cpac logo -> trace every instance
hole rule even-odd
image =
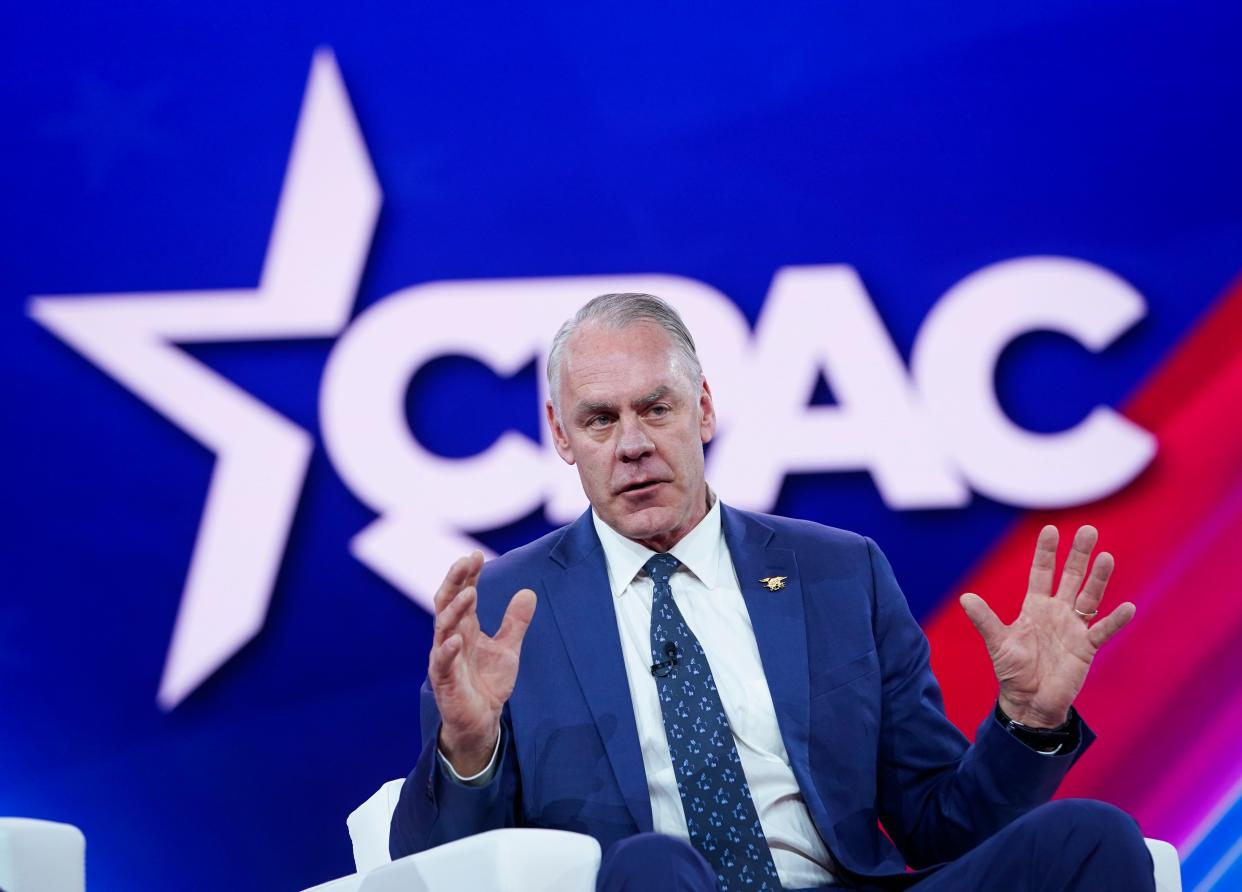
[[[507,375],[536,359],[542,368],[551,334],[586,298],[607,291],[650,291],[672,300],[695,332],[720,413],[719,434],[709,455],[708,478],[734,505],[770,509],[786,473],[866,469],[893,509],[962,506],[974,491],[1019,506],[1064,506],[1098,499],[1124,486],[1152,460],[1155,438],[1103,406],[1071,430],[1052,435],[1025,432],[1004,415],[993,390],[993,370],[1005,345],[1028,331],[1057,330],[1093,350],[1103,349],[1145,313],[1142,297],[1112,273],[1078,260],[1030,257],[997,264],[965,278],[940,299],[921,326],[907,371],[858,277],[849,266],[790,267],[777,271],[754,332],[729,298],[702,282],[663,274],[427,283],[393,293],[350,322],[351,311],[380,205],[380,191],[332,54],[322,50],[314,60],[260,283],[254,290],[39,297],[31,301],[30,315],[214,452],[217,459],[158,696],[161,706],[174,708],[261,629],[313,447],[312,436],[178,348],[177,343],[337,336],[320,393],[321,426],[329,458],[350,489],[380,516],[350,543],[354,555],[424,607],[449,560],[477,544],[468,532],[495,528],[543,506],[552,521],[568,521],[586,507],[575,475],[550,448],[510,431],[481,454],[451,461],[427,451],[410,432],[403,404],[410,377],[429,360],[447,354],[470,356]],[[807,405],[820,374],[832,383],[836,406]]]

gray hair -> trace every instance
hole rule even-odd
[[[659,326],[671,337],[678,360],[696,388],[702,378],[702,371],[692,336],[677,311],[664,300],[654,295],[642,293],[607,293],[591,299],[560,327],[552,341],[547,362],[547,375],[550,395],[556,415],[560,418],[559,391],[564,349],[572,334],[584,323],[592,323],[619,330],[641,323],[649,323]]]

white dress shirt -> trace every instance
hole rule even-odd
[[[833,885],[830,856],[815,827],[789,763],[749,617],[723,533],[719,499],[715,500],[705,518],[669,551],[683,564],[670,579],[673,599],[705,652],[727,717],[753,801],[781,881],[786,889]],[[651,804],[653,830],[689,841],[689,834],[671,760],[655,681],[651,673],[650,627],[654,585],[642,568],[655,552],[617,533],[591,512],[604,552]],[[488,766],[473,776],[461,777],[440,753],[441,764],[457,781],[476,786],[489,782],[497,766],[499,739]]]
[[[723,533],[718,498],[702,521],[669,551],[683,564],[670,579],[673,599],[707,655],[753,800],[783,886],[790,889],[832,884],[831,858],[813,823],[789,763],[749,617]],[[651,803],[654,831],[690,840],[669,750],[655,680],[651,674],[650,628],[654,585],[642,568],[654,552],[610,529],[593,511],[592,518],[604,551]]]

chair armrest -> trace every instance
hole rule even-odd
[[[593,837],[564,831],[529,828],[511,828],[490,831],[445,844],[377,868],[364,876],[359,892],[455,892],[462,888],[480,892],[593,892],[601,856],[599,844]]]
[[[369,871],[316,886],[304,892],[457,892],[462,889],[478,892],[593,892],[602,854],[598,843],[593,837],[564,831],[527,828],[513,828],[484,832],[382,865]]]
[[[385,784],[374,794],[350,814],[347,820],[347,826],[352,842],[356,871],[362,874],[391,861],[388,846],[391,819],[396,807],[405,779],[396,779]]]
[[[85,884],[84,852],[86,842],[81,831],[72,825],[32,819],[2,818],[0,822],[0,888],[10,892],[84,892]]]
[[[1180,870],[1180,863],[1176,849],[1169,842],[1147,838],[1145,841],[1154,863],[1154,870],[1157,892],[1182,892],[1182,886]]]

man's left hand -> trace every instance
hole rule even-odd
[[[1125,601],[1104,617],[1096,616],[1115,562],[1107,551],[1098,555],[1088,577],[1088,569],[1098,536],[1095,527],[1083,526],[1077,532],[1054,594],[1053,585],[1056,569],[1057,527],[1049,525],[1041,529],[1035,550],[1028,588],[1019,616],[1011,625],[1005,626],[982,598],[972,593],[963,594],[959,602],[985,642],[1000,685],[999,703],[1006,716],[1031,728],[1052,728],[1064,724],[1098,649],[1134,617],[1135,604]]]

